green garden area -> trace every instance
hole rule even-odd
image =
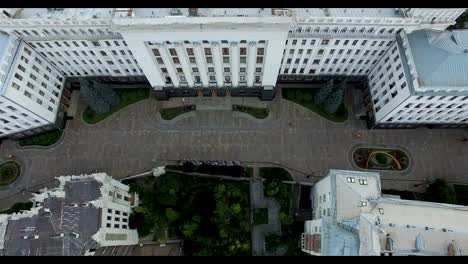
[[[197,110],[195,105],[188,105],[186,106],[175,107],[162,109],[159,111],[162,119],[165,120],[171,120],[182,114]]]
[[[292,186],[281,182],[284,181],[291,181],[292,177],[285,169],[276,167],[264,167],[259,169],[259,176],[265,179],[264,184],[264,196],[276,199],[281,206],[279,218],[280,216],[282,234],[281,236],[275,235],[266,236],[265,238],[267,251],[272,252],[281,247],[287,246],[287,250],[284,256],[297,256],[304,255],[299,245],[304,226],[304,222],[295,222],[291,212],[291,200]]]
[[[27,202],[25,203],[15,203],[11,208],[1,211],[0,210],[0,214],[9,214],[18,213],[23,210],[28,210],[32,208],[33,204],[32,202]]]
[[[55,130],[53,131],[47,132],[42,134],[36,135],[30,137],[24,138],[19,140],[18,143],[20,146],[49,146],[55,144],[61,137],[64,131],[60,130]]]
[[[85,123],[91,124],[95,124],[103,120],[114,113],[132,104],[149,98],[149,89],[144,88],[138,89],[139,88],[119,89],[112,89],[108,86],[104,86],[98,83],[93,83],[83,79],[80,83],[80,89],[81,95],[86,103],[87,106],[83,113],[83,119]]]
[[[189,162],[186,162],[181,165],[167,165],[165,168],[167,172],[173,170],[191,173],[196,172],[194,173],[199,173],[215,175],[222,175],[234,177],[252,177],[253,171],[252,167],[245,167],[236,165],[232,166],[217,166],[205,164],[198,165],[196,166]]]
[[[233,105],[232,108],[233,111],[236,111],[248,114],[255,118],[260,119],[264,119],[268,117],[269,113],[269,109],[265,108],[261,108],[245,106],[237,105]]]
[[[343,122],[347,120],[348,112],[343,102],[344,96],[344,92],[346,88],[346,81],[336,86],[333,81],[330,81],[325,84],[319,89],[287,88],[283,88],[282,94],[284,98],[299,104],[309,109],[323,117],[331,121],[338,122]]]
[[[249,186],[247,181],[230,181],[197,177],[172,172],[168,172],[158,178],[145,178],[129,182],[131,191],[137,191],[141,197],[140,206],[135,209],[136,213],[131,216],[130,223],[131,228],[137,228],[140,237],[153,236],[153,241],[163,241],[176,237],[184,239],[184,252],[188,255],[238,256],[251,254],[250,241],[249,206]]]

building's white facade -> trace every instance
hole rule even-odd
[[[0,60],[0,104],[2,105],[0,111],[0,137],[14,135],[21,136],[21,134],[28,135],[42,131],[48,127],[53,127],[60,116],[62,110],[60,106],[64,80],[64,76],[59,71],[37,52],[25,42],[14,37],[0,34],[0,42],[3,49]]]
[[[445,127],[454,126],[466,126],[468,122],[468,82],[465,71],[468,65],[466,61],[468,44],[465,40],[468,35],[467,31],[456,31],[440,33],[436,33],[429,31],[417,31],[410,34],[399,32],[396,41],[386,53],[369,75],[369,101],[372,100],[374,122],[377,127],[409,127],[420,124],[438,124]]]
[[[378,73],[384,55],[395,47],[398,32],[412,32],[426,29],[441,31],[454,24],[456,19],[466,9],[392,8],[367,9],[329,8],[305,8],[211,9],[207,8],[153,9],[126,8],[88,9],[39,8],[29,9],[0,9],[0,30],[21,39],[65,77],[145,77],[153,88],[156,98],[161,99],[176,96],[194,96],[201,93],[208,94],[243,96],[256,95],[263,99],[273,99],[277,80],[301,80],[324,76],[348,76],[355,77],[377,76],[372,82],[380,82]],[[386,113],[395,110],[392,101],[384,106],[385,96],[370,98],[382,102],[376,106],[369,105],[369,111],[381,107],[375,114],[376,122],[384,125],[397,117]],[[459,116],[446,121],[453,123],[462,122]],[[413,123],[419,117],[399,121]],[[405,91],[398,91],[397,98],[404,97]],[[428,122],[438,121],[430,118]]]
[[[334,170],[330,170],[329,174],[314,185],[311,194],[311,198],[314,212],[312,220],[305,222],[304,231],[301,238],[303,251],[312,255],[453,255],[462,254],[468,250],[468,241],[466,223],[468,216],[468,207],[463,206],[417,201],[402,200],[398,197],[381,194],[380,177],[377,172],[369,172]]]

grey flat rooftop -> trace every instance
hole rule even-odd
[[[93,179],[87,179],[74,182],[67,182],[65,186],[65,198],[52,197],[45,200],[44,207],[40,209],[38,215],[17,220],[10,220],[8,223],[5,238],[5,246],[2,253],[4,255],[63,255],[68,256],[83,255],[86,250],[97,246],[97,242],[90,238],[98,231],[100,222],[100,210],[91,205],[86,206],[82,204],[96,199],[100,197],[99,188],[101,184]],[[79,233],[78,239],[71,235],[71,232]],[[50,209],[50,214],[46,213],[44,208]],[[39,235],[39,239],[31,239],[35,235]],[[60,233],[64,234],[63,238],[57,237]],[[72,203],[78,203],[78,207],[73,206]],[[25,240],[23,236],[29,236]]]
[[[417,31],[407,35],[408,40],[413,57],[419,79],[420,86],[429,88],[436,87],[444,87],[456,89],[468,89],[468,30],[449,31],[441,33],[423,30],[425,31]]]

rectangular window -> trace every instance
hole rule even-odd
[[[194,52],[192,48],[187,48],[187,54],[190,56],[194,55]]]
[[[366,179],[360,179],[359,182],[360,185],[367,185],[368,184]]]
[[[354,183],[355,181],[354,177],[347,177],[347,181],[350,183]]]
[[[205,54],[207,55],[211,55],[211,49],[209,48],[204,48]]]
[[[257,63],[263,63],[263,57],[257,57],[256,62]]]

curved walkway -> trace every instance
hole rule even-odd
[[[160,160],[197,159],[237,160],[248,162],[269,162],[283,165],[305,173],[294,173],[295,181],[316,181],[317,177],[306,177],[307,173],[320,176],[325,175],[330,168],[341,169],[354,169],[349,160],[349,152],[355,144],[360,143],[371,145],[403,145],[412,155],[413,169],[409,175],[393,175],[381,171],[382,188],[413,189],[413,184],[443,176],[450,182],[468,183],[467,143],[460,142],[460,139],[468,137],[467,130],[457,129],[453,130],[425,129],[401,130],[367,130],[364,122],[353,118],[353,112],[349,113],[350,119],[343,123],[333,123],[294,103],[281,99],[279,93],[273,102],[267,103],[271,108],[272,118],[265,122],[257,122],[241,117],[233,117],[232,112],[212,110],[196,111],[194,116],[182,119],[173,124],[162,124],[158,115],[159,110],[166,102],[147,100],[132,105],[97,124],[90,126],[83,124],[80,118],[68,121],[65,134],[60,143],[49,149],[37,149],[19,150],[13,141],[4,141],[0,150],[0,158],[13,154],[23,161],[25,174],[18,187],[47,186],[46,182],[53,182],[54,178],[61,175],[80,174],[95,171],[104,171],[118,179],[162,165]],[[18,200],[18,196],[8,199],[3,199],[12,195],[14,191],[0,191],[0,208],[6,207]],[[84,105],[80,105],[76,117],[80,116]],[[361,140],[355,137],[358,132],[362,134]],[[220,103],[224,98],[212,98]]]

